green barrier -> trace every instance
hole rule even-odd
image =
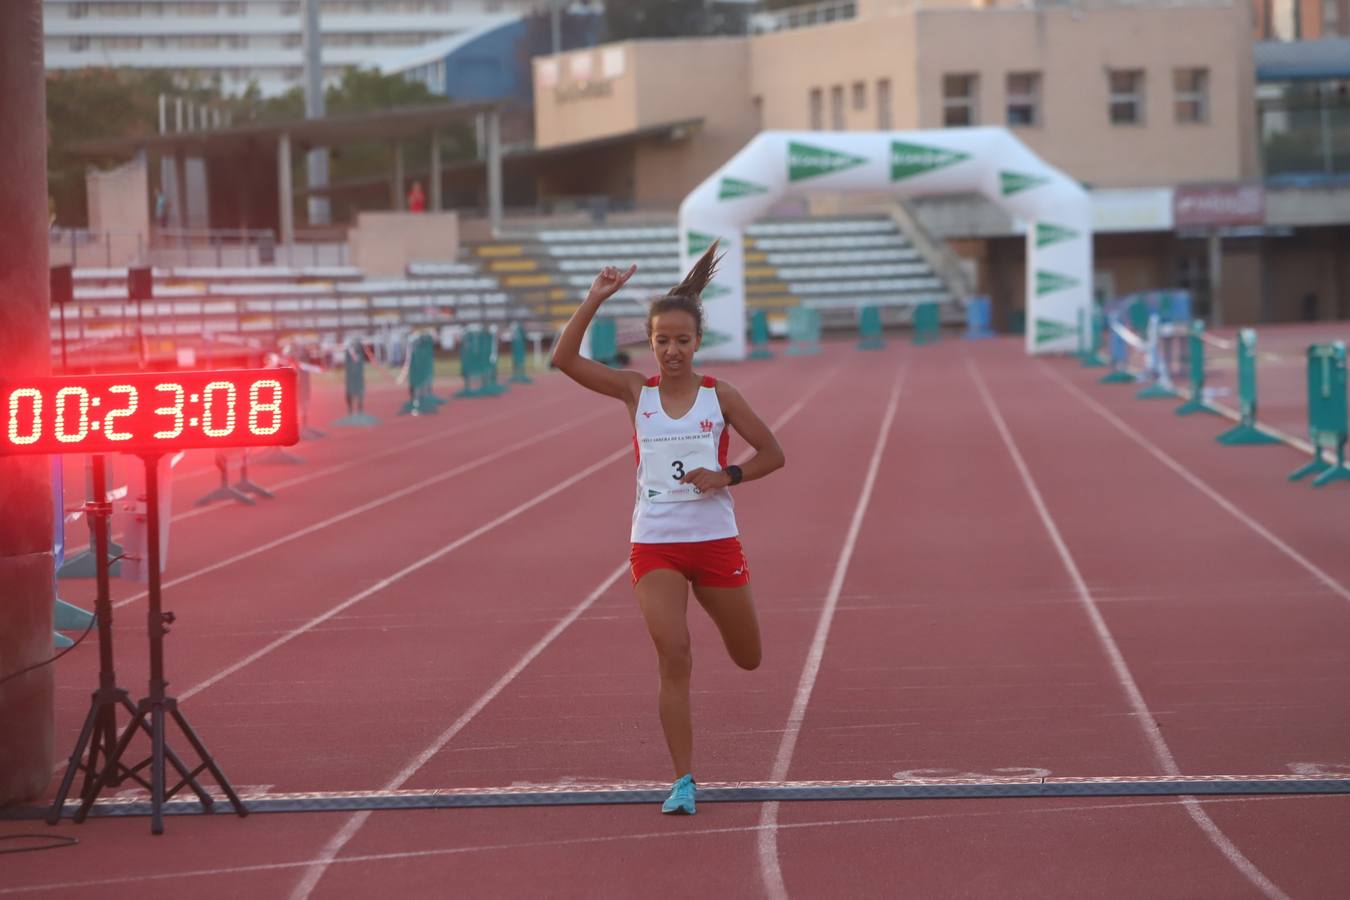
[[[914,344],[927,344],[936,342],[939,336],[940,318],[940,311],[937,303],[929,301],[920,303],[915,306],[913,316],[914,332],[912,340]]]
[[[768,346],[770,338],[768,328],[767,315],[763,309],[752,311],[750,322],[751,328],[751,349],[748,355],[748,359],[772,359],[773,355]]]
[[[869,306],[861,307],[859,318],[859,330],[860,338],[857,349],[868,350],[878,350],[884,348],[880,310],[877,306]]]
[[[495,337],[489,330],[473,330],[465,333],[461,354],[461,371],[465,387],[456,393],[456,397],[473,398],[500,395],[508,390],[507,386],[498,383],[498,358],[495,352]]]
[[[433,395],[435,337],[429,333],[423,332],[415,337],[410,343],[408,351],[407,375],[410,398],[399,410],[400,415],[408,414],[419,415],[435,413],[440,405],[445,404],[445,399]]]
[[[592,359],[608,366],[614,367],[618,366],[617,333],[617,321],[612,318],[596,318],[591,324],[590,349]]]
[[[788,316],[789,347],[787,351],[789,355],[809,355],[820,353],[820,318],[817,310],[799,306],[789,309]]]
[[[518,323],[513,331],[511,344],[512,366],[511,383],[529,384],[533,382],[526,372],[526,335],[522,324]]]
[[[1258,429],[1256,425],[1257,411],[1255,333],[1254,329],[1244,329],[1239,333],[1237,347],[1239,403],[1240,420],[1238,425],[1218,436],[1215,440],[1227,446],[1268,445],[1280,443],[1279,439]]]
[[[1317,488],[1336,480],[1350,480],[1350,471],[1345,468],[1344,450],[1347,440],[1346,345],[1339,341],[1330,344],[1312,345],[1307,350],[1307,377],[1309,428],[1315,456],[1311,462],[1290,474],[1289,481],[1298,480],[1307,475],[1318,473],[1312,484]],[[1335,464],[1322,459],[1323,450],[1335,451]]]
[[[1198,412],[1219,415],[1218,411],[1207,405],[1204,401],[1205,369],[1205,348],[1204,341],[1205,325],[1202,320],[1196,319],[1191,322],[1189,334],[1190,399],[1175,410],[1177,415],[1190,415]]]
[[[1101,336],[1105,328],[1105,317],[1100,305],[1095,304],[1089,318],[1088,312],[1080,309],[1078,313],[1079,325],[1079,349],[1078,356],[1084,368],[1097,368],[1106,367],[1107,363],[1101,358]]]

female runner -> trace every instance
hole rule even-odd
[[[632,523],[631,571],[638,603],[657,652],[660,678],[659,713],[677,779],[661,809],[665,813],[695,814],[695,782],[691,772],[693,741],[690,705],[691,649],[686,617],[688,586],[717,627],[734,664],[751,671],[761,662],[760,634],[750,591],[748,565],[739,541],[730,487],[762,477],[785,465],[784,454],[772,433],[731,384],[693,371],[693,357],[702,340],[701,292],[714,276],[716,243],[698,261],[681,284],[650,304],[646,328],[660,374],[649,379],[637,372],[615,370],[579,355],[582,337],[600,305],[624,286],[636,271],[604,267],[556,343],[552,364],[582,386],[626,403],[638,453],[637,494]],[[741,467],[727,464],[728,424],[757,452]]]

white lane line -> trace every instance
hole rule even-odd
[[[398,789],[435,756],[458,734],[536,658],[630,568],[625,562],[607,576],[588,596],[557,623],[453,723],[385,785],[385,791]],[[292,893],[292,898],[307,898],[344,847],[356,834],[372,813],[367,810],[352,815],[334,837],[330,839]]]
[[[619,449],[550,488],[481,526],[384,578],[362,591],[347,598],[328,610],[184,692],[179,699],[186,700],[212,686],[354,605],[396,583],[485,534],[508,522],[632,452],[631,446]]]
[[[398,790],[423,766],[429,761],[484,708],[522,672],[529,663],[545,649],[629,568],[626,562],[553,628],[434,742],[419,754],[381,790],[388,791]],[[322,878],[327,868],[356,834],[369,817],[371,811],[363,811],[352,816],[326,845],[311,869],[304,876],[291,895],[292,900],[306,900]],[[842,362],[819,378],[805,394],[770,426],[776,432],[794,418],[800,411],[834,376],[842,367]],[[631,448],[626,448],[615,456],[631,453]]]
[[[844,581],[869,503],[896,410],[906,371],[902,366],[895,377],[886,410],[850,526],[843,544],[807,656],[770,777],[773,782],[786,780],[811,694],[818,674],[835,611]],[[769,802],[762,806],[757,847],[762,879],[767,893],[774,900],[783,900],[788,896],[779,861],[777,835],[778,802]]]
[[[1180,775],[1182,771],[1161,732],[1125,660],[1051,514],[1005,420],[972,359],[966,358],[967,368],[973,380],[1067,573],[1074,584],[1081,604],[1128,700],[1136,721],[1143,731],[1158,764],[1165,774]],[[1237,869],[1270,900],[1289,900],[1288,896],[1251,862],[1219,828],[1193,797],[1183,798],[1183,804],[1190,816],[1228,860]]]
[[[464,423],[408,441],[397,442],[389,448],[297,476],[268,487],[271,492],[275,493],[284,489],[354,468],[385,457],[399,454],[409,449],[442,440],[466,432],[476,431],[487,424],[527,412],[546,404],[536,403],[510,410],[502,411],[475,421]],[[233,503],[221,502],[180,512],[172,516],[171,522],[179,522],[225,508],[233,508]],[[88,541],[76,546],[67,546],[66,551],[68,556],[88,548]],[[201,471],[218,475],[218,469],[212,467]],[[121,540],[125,534],[113,535],[114,540]],[[182,479],[175,475],[175,484]]]
[[[748,825],[641,832],[535,841],[459,846],[347,856],[331,862],[341,865],[393,862],[492,852],[505,852],[568,846],[616,844],[628,841],[675,840],[759,832],[766,826]],[[1146,811],[1161,807],[1179,805],[1182,801],[1167,799],[1141,799],[1135,802],[1089,803],[1038,808],[1007,805],[1000,809],[841,819],[815,820],[776,825],[781,830],[804,830],[914,823],[955,819],[971,819],[1111,811]],[[204,877],[218,877],[305,868],[317,864],[317,858],[286,862],[243,865],[1,888],[0,895],[41,893],[50,891]],[[1343,799],[1334,795],[1268,795],[1206,798],[1200,801],[1206,805],[1263,803]]]
[[[1350,590],[1329,574],[1317,566],[1246,513],[1179,462],[1095,400],[1050,368],[1042,364],[1042,368],[1055,381],[1176,474],[1312,575],[1330,590],[1350,603]]]
[[[504,447],[469,462],[414,483],[377,499],[352,508],[291,533],[164,582],[160,589],[166,590],[284,545],[395,501],[416,492],[479,468],[517,451],[542,442],[574,429],[589,421],[602,415],[603,411],[597,411]],[[115,610],[147,597],[147,592],[140,592],[113,604]]]

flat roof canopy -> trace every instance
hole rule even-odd
[[[289,135],[293,144],[308,148],[340,145],[368,141],[388,141],[419,137],[451,125],[472,122],[480,114],[496,111],[497,103],[468,102],[397,108],[377,112],[327,116],[322,118],[253,123],[225,128],[83,142],[74,149],[85,157],[131,157],[142,150],[155,157],[182,154],[195,157],[230,156],[262,142],[273,144],[284,134]]]
[[[542,148],[524,146],[504,147],[502,153],[502,164],[512,167],[546,162],[550,160],[575,154],[590,152],[608,147],[650,140],[676,141],[685,139],[702,128],[704,119],[692,118],[651,125],[612,135]],[[319,188],[300,188],[295,192],[299,196],[338,194],[347,190],[385,183],[385,179],[359,179],[335,183]],[[464,176],[474,174],[485,169],[488,164],[483,160],[466,160],[443,163],[441,170],[447,176]],[[409,174],[421,171],[421,167],[409,167]]]

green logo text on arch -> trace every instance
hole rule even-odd
[[[1037,270],[1036,275],[1036,296],[1039,297],[1047,294],[1077,286],[1080,282],[1076,278],[1051,271]]]
[[[1050,183],[1050,178],[1042,176],[1029,175],[1010,171],[1000,171],[1001,194],[1006,196],[1046,184]]]
[[[770,192],[768,187],[749,181],[725,176],[721,181],[719,188],[718,200],[725,200],[734,199],[764,194]]]
[[[952,150],[892,140],[891,149],[891,181],[898,181],[954,165],[970,158],[970,154]]]
[[[865,164],[867,158],[793,141],[789,143],[788,160],[789,181],[794,182],[844,171]]]
[[[719,236],[703,233],[698,231],[690,230],[687,235],[688,252],[690,256],[699,256],[711,246],[716,241],[720,240]]]
[[[1045,223],[1036,223],[1036,244],[1038,248],[1074,239],[1081,235],[1078,231],[1066,227]]]
[[[1035,341],[1037,345],[1051,341],[1062,340],[1076,335],[1076,329],[1071,325],[1055,320],[1037,318],[1035,322]]]

